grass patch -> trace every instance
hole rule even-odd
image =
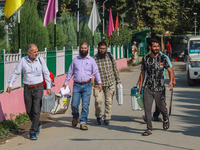
[[[21,114],[18,114],[20,115],[16,116],[15,120],[11,119],[14,117],[14,114],[10,114],[11,118],[10,120],[4,120],[4,121],[0,123],[0,139],[2,139],[11,135],[15,134],[19,132],[19,125],[25,124],[30,121],[30,120],[27,114],[25,113]]]

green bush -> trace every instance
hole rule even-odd
[[[30,120],[27,114],[25,113],[21,114],[18,115],[18,117],[17,115],[15,120],[5,120],[4,121],[0,123],[0,139],[6,137],[10,135],[17,134],[15,133],[19,132],[19,130],[18,126],[24,124],[25,124],[30,121]],[[10,114],[11,118],[12,119],[14,116],[14,114]]]

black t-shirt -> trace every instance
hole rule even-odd
[[[165,55],[160,54],[155,58],[150,57],[150,55],[144,56],[142,60],[141,70],[146,72],[147,75],[146,76],[145,88],[147,88],[152,91],[163,91],[165,88],[164,84],[165,84],[164,80],[164,76],[163,72],[165,67],[166,69],[170,67],[169,63]]]

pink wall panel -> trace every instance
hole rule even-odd
[[[14,90],[9,94],[5,92],[1,94],[0,95],[0,122],[5,119],[10,119],[10,114],[14,114],[15,116],[19,114],[19,113],[23,113],[26,112],[24,102],[23,92],[23,88],[19,88],[19,89]],[[64,83],[66,75],[64,75],[55,78],[55,87],[52,88],[52,92],[53,90],[56,94],[60,92],[60,89]],[[116,60],[118,70],[119,69],[126,67],[127,67],[127,62],[126,58],[124,58]],[[71,79],[69,83],[70,89],[73,90],[73,80]],[[46,95],[46,91],[44,91],[44,95]]]

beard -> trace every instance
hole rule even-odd
[[[152,53],[157,54],[160,52],[158,51],[159,52],[155,52],[153,49],[152,52]]]
[[[98,52],[98,55],[100,59],[101,59],[105,58],[106,54],[106,52],[102,54],[103,53]]]
[[[31,54],[30,53],[30,58],[35,59],[38,57],[36,56],[35,56]]]
[[[80,55],[83,57],[87,56],[88,52],[89,51],[80,51]]]

